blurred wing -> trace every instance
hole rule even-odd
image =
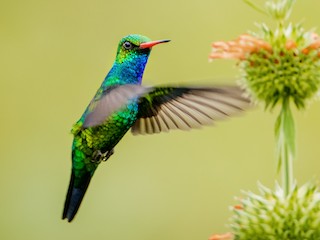
[[[243,96],[243,92],[240,88],[233,86],[225,86],[223,87],[182,87],[158,87],[151,90],[147,95],[140,98],[139,107],[138,119],[132,127],[132,134],[150,134],[162,132],[166,132],[172,129],[177,129],[188,130],[194,128],[199,128],[203,125],[213,124],[214,120],[224,119],[249,107],[250,103],[249,99]]]
[[[88,112],[85,118],[83,125],[84,128],[97,126],[102,124],[111,114],[118,110],[122,108],[131,100],[137,98],[151,90],[150,88],[142,87],[144,86],[129,84],[124,85],[118,85],[107,89],[102,93],[100,97],[93,99],[88,107]]]

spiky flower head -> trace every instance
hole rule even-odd
[[[290,194],[286,196],[282,188],[278,184],[275,191],[274,191],[260,184],[259,186],[260,194],[256,194],[251,192],[244,192],[244,198],[239,199],[239,205],[232,207],[233,215],[230,226],[233,230],[234,240],[250,240],[254,239],[261,240],[301,240],[305,239],[312,240],[320,239],[320,194],[319,189],[313,184],[309,183],[299,188],[296,184]]]
[[[275,30],[270,29],[267,25],[263,24],[258,25],[260,29],[259,33],[244,34],[234,41],[222,42],[214,42],[212,45],[212,51],[209,57],[211,59],[225,58],[226,59],[238,59],[241,72],[241,83],[255,99],[259,100],[265,103],[266,107],[273,107],[280,101],[292,99],[295,104],[298,108],[304,108],[307,100],[312,98],[317,93],[320,86],[320,37],[312,31],[305,31],[299,23],[295,25],[291,23],[284,27],[284,22],[289,16],[294,0],[282,0],[280,1],[267,1],[266,5],[267,13],[277,20],[278,25]]]

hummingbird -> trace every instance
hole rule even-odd
[[[73,127],[71,131],[74,137],[72,145],[72,165],[71,176],[64,207],[62,219],[67,219],[70,223],[77,213],[91,179],[100,163],[106,161],[114,152],[114,148],[130,128],[133,135],[144,134],[153,134],[176,129],[188,130],[211,124],[216,120],[226,118],[247,108],[250,104],[250,100],[243,96],[243,91],[235,86],[145,86],[141,85],[143,75],[152,47],[160,44],[169,42],[171,40],[162,40],[152,41],[147,37],[136,34],[131,34],[121,39],[118,45],[115,62],[83,114]]]

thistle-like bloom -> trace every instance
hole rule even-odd
[[[295,26],[290,25],[285,29],[272,31],[263,24],[261,37],[257,37],[249,34],[243,34],[235,40],[224,42],[220,41],[212,43],[212,51],[208,59],[234,59],[239,60],[239,64],[242,74],[241,82],[251,95],[258,100],[265,102],[266,106],[273,106],[280,100],[287,100],[291,98],[299,109],[305,107],[305,102],[316,94],[320,85],[320,38],[316,33],[306,32],[299,25]]]
[[[231,220],[231,226],[233,230],[235,240],[239,239],[243,240],[262,239],[280,239],[284,240],[289,239],[320,239],[320,193],[318,188],[313,184],[307,184],[299,188],[295,185],[292,192],[287,197],[282,188],[277,186],[275,191],[272,190],[260,184],[259,186],[260,194],[255,194],[251,192],[244,192],[245,198],[239,199],[241,207],[231,207],[234,214]],[[261,235],[261,239],[256,237]]]

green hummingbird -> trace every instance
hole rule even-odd
[[[169,40],[152,41],[147,37],[136,34],[132,34],[120,39],[114,64],[78,122],[74,125],[71,131],[74,137],[72,148],[72,166],[71,177],[63,212],[63,218],[71,222],[77,212],[93,175],[100,163],[107,160],[114,152],[114,148],[130,128],[133,134],[152,134],[177,129],[188,130],[192,128],[199,128],[203,125],[211,124],[218,119],[223,119],[248,107],[251,102],[243,94],[242,90],[234,86],[216,86],[210,87],[192,86],[165,86],[149,87],[141,85],[143,73],[152,47],[158,44],[169,42]]]

